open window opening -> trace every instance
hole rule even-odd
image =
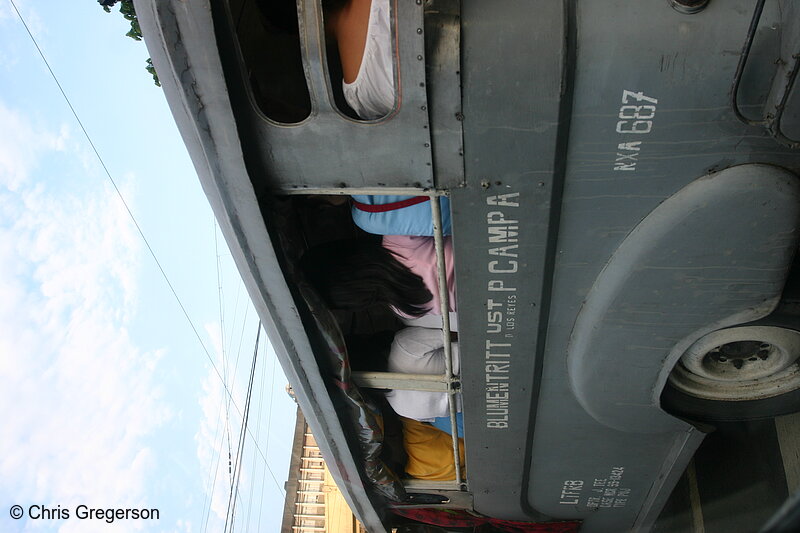
[[[335,103],[339,110],[350,117],[362,120],[377,120],[389,115],[396,106],[397,98],[397,79],[396,18],[393,12],[391,0],[322,0],[326,36],[328,37],[328,70]]]
[[[302,60],[296,2],[292,0],[229,0],[230,12],[244,62],[245,74],[249,83],[255,103],[262,113],[272,120],[281,123],[299,123],[311,114],[311,101]]]
[[[325,39],[324,50],[309,50],[309,54],[324,54],[325,58],[314,58],[326,64],[333,104],[341,113],[353,119],[369,121],[384,118],[395,109],[397,98],[397,51],[392,0],[317,0],[322,10]],[[304,0],[229,0],[230,13],[244,63],[244,70],[256,105],[267,118],[280,123],[299,123],[310,115],[312,107],[301,50],[301,31],[314,31],[310,28],[301,29],[298,18]]]
[[[312,307],[307,332],[316,327],[333,328],[325,334],[344,343],[341,351],[346,360],[342,365],[331,364],[314,351],[321,369],[340,380],[346,374],[352,386],[358,390],[365,409],[376,415],[383,442],[379,457],[401,480],[409,491],[444,490],[465,490],[466,477],[463,436],[459,439],[460,397],[457,331],[450,331],[451,314],[456,308],[452,282],[453,270],[449,228],[449,204],[444,197],[405,197],[399,200],[391,196],[370,195],[370,204],[364,196],[293,195],[274,198],[270,211],[286,263],[285,272],[312,289],[313,296],[299,294]],[[317,251],[355,251],[358,261],[368,261],[361,248],[381,248],[386,240],[396,243],[412,243],[412,249],[426,256],[413,258],[430,269],[417,279],[437,279],[436,298],[428,291],[429,304],[415,318],[380,299],[365,305],[337,305],[337,296],[320,284],[319,278],[338,268]],[[359,204],[376,206],[365,213],[389,213],[397,209],[413,209],[426,213],[431,235],[386,236],[371,234],[360,228]],[[379,252],[379,256],[400,256],[406,252],[398,248],[389,248],[389,254]],[[433,320],[425,327],[406,323],[425,317]],[[355,424],[357,420],[342,420],[343,424]],[[323,315],[334,318],[325,325]],[[324,313],[319,312],[320,301],[325,306]],[[401,259],[407,264],[410,254]]]

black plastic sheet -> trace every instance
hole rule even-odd
[[[334,316],[310,284],[304,280],[302,274],[296,266],[299,258],[306,249],[305,242],[297,230],[298,225],[294,219],[291,200],[273,200],[273,208],[268,216],[276,223],[279,244],[284,253],[283,271],[294,284],[309,313],[304,313],[303,305],[299,305],[320,371],[329,383],[328,390],[337,409],[337,414],[346,434],[357,443],[363,468],[363,475],[378,495],[395,502],[400,502],[406,499],[405,489],[397,474],[390,469],[381,458],[384,435],[378,416],[378,407],[365,397],[351,379],[351,371],[343,334]],[[310,393],[294,387],[297,395]]]

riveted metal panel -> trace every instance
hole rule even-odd
[[[433,162],[426,87],[424,33],[416,31],[423,28],[423,4],[411,1],[391,0],[390,4],[394,22],[393,35],[398,55],[395,67],[397,94],[396,107],[387,117],[371,121],[357,121],[340,112],[334,104],[326,58],[323,16],[319,0],[299,0],[301,48],[312,105],[311,115],[298,124],[279,124],[260,113],[251,96],[246,67],[239,52],[230,15],[222,2],[216,3],[215,28],[231,97],[231,102],[241,136],[246,144],[245,157],[259,184],[271,189],[302,189],[322,187],[362,187],[376,186],[422,188],[433,188]]]
[[[546,298],[544,282],[548,271],[548,245],[551,237],[554,200],[557,206],[561,177],[556,154],[561,146],[559,120],[568,110],[568,102],[561,99],[567,59],[567,20],[563,3],[548,0],[491,2],[462,1],[462,48],[466,187],[451,191],[458,295],[468,479],[476,510],[491,516],[527,520],[547,518],[529,506],[525,496],[529,456],[527,452],[535,409],[542,310]]]

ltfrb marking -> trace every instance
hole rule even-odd
[[[631,496],[631,489],[621,486],[625,470],[624,466],[616,466],[611,468],[609,475],[604,478],[594,478],[591,490],[592,495],[587,498],[586,507],[594,510],[604,508],[622,508],[626,507]]]
[[[584,480],[566,480],[563,484],[559,501],[559,504],[570,505],[578,505],[584,485]]]

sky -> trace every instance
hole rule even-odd
[[[127,38],[128,24],[117,11],[107,14],[94,0],[14,0],[178,296],[177,300],[114,187],[8,0],[0,0],[0,532],[76,532],[109,531],[222,532],[231,490],[227,453],[236,454],[248,381],[256,345],[258,321],[207,202],[162,93],[144,69],[148,54],[144,43]],[[263,333],[257,351],[249,421],[236,506],[235,531],[279,531],[296,406],[284,391],[286,380]],[[76,509],[80,504],[90,508],[158,508],[159,520],[104,521],[79,519]],[[24,508],[23,519],[11,519],[12,505]]]

